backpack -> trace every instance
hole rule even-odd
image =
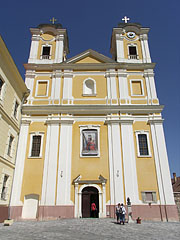
[[[120,207],[119,212],[121,215],[123,212],[122,207]]]

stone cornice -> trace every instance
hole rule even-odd
[[[119,113],[119,112],[123,113],[136,114],[146,114],[157,113],[161,113],[164,107],[163,105],[93,105],[44,105],[23,105],[22,113],[25,114],[29,115],[34,114],[48,114],[46,115],[59,113],[70,114],[104,114]]]
[[[157,124],[155,123],[159,124],[162,124],[164,120],[165,119],[152,119],[148,120],[148,123],[151,124]]]
[[[51,70],[98,70],[117,69],[126,69],[137,70],[154,69],[155,65],[155,63],[119,63],[115,62],[117,63],[86,63],[78,63],[74,64],[68,63],[63,63],[45,64],[34,64],[30,63],[24,64],[25,69],[28,70]]]
[[[120,119],[116,120],[105,120],[105,124],[133,124],[134,120],[130,119]]]
[[[51,120],[46,120],[46,124],[50,124],[48,125],[53,124],[57,124],[55,125],[60,124],[73,124],[74,122],[74,120],[70,119],[58,119],[60,120],[56,119],[49,119]]]

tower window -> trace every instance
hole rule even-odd
[[[39,157],[40,156],[41,144],[41,135],[34,135],[32,139],[32,146],[31,153],[31,157]]]
[[[50,59],[51,57],[50,53],[51,51],[51,46],[42,46],[42,52],[41,59]]]
[[[128,46],[129,52],[129,59],[138,59],[137,48],[136,46]]]
[[[12,142],[13,144],[14,137],[11,135],[9,139],[8,149],[7,154],[9,156],[11,156]]]
[[[8,175],[4,175],[3,184],[2,185],[1,198],[2,200],[6,200],[7,198],[7,183],[9,176]]]
[[[147,135],[145,134],[140,134],[138,135],[139,147],[139,151],[141,156],[145,155],[149,155],[148,146],[147,139]]]

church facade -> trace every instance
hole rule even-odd
[[[132,215],[134,219],[139,216],[143,219],[166,220],[178,220],[177,210],[173,196],[163,128],[162,110],[163,106],[159,104],[159,100],[157,96],[154,78],[154,69],[155,65],[151,60],[148,44],[148,35],[149,29],[135,23],[121,23],[112,31],[111,48],[112,59],[90,49],[69,59],[65,59],[69,51],[67,31],[59,24],[42,24],[35,28],[31,28],[32,40],[28,63],[24,65],[26,70],[26,76],[25,83],[30,90],[30,94],[22,109],[22,118],[11,201],[10,210],[11,218],[20,219],[31,219],[70,218],[91,217],[91,204],[95,202],[97,209],[97,217],[115,217],[115,205],[120,202],[127,205],[127,198],[131,200],[132,210]]]

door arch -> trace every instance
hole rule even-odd
[[[88,218],[93,217],[92,215],[91,208],[91,204],[94,202],[96,205],[97,211],[96,209],[95,215],[94,217],[98,218],[99,216],[99,192],[97,188],[91,186],[83,188],[82,193],[82,217],[84,218]]]

